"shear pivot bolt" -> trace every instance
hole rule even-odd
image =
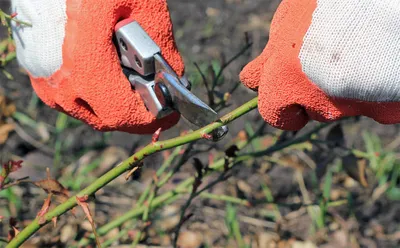
[[[172,106],[172,99],[167,87],[162,83],[158,82],[160,83],[156,83],[155,88],[154,88],[157,98],[163,107],[168,107]]]

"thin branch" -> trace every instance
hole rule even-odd
[[[32,27],[32,24],[28,23],[29,22],[22,21],[11,15],[6,14],[5,12],[0,9],[0,20],[1,18],[1,17],[8,20],[13,21],[20,25],[29,26],[27,27]]]
[[[210,89],[208,81],[206,77],[197,63],[195,62],[194,64],[196,68],[201,76],[205,87],[207,92],[209,102],[209,106],[210,104],[211,108],[213,108],[215,104],[214,99],[214,93],[212,89]]]
[[[29,181],[29,176],[25,177],[24,177],[16,180],[3,186],[1,190],[2,190],[18,185],[22,183],[33,183],[30,179]]]
[[[223,71],[234,61],[246,52],[252,45],[252,43],[248,42],[247,38],[246,40],[246,46],[242,48],[239,52],[226,62],[223,64],[216,77],[213,83],[212,91],[214,89],[222,75]]]
[[[186,220],[188,219],[185,215],[187,210],[191,204],[193,200],[196,196],[196,187],[193,187],[192,185],[192,190],[190,195],[184,206],[182,207],[181,211],[178,225],[175,228],[175,232],[173,243],[173,247],[177,247],[177,243],[178,241],[179,235],[181,228]],[[193,183],[196,183],[197,180],[195,179]]]

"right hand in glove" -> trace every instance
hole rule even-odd
[[[117,53],[112,40],[115,24],[122,19],[132,18],[140,24],[161,49],[163,56],[180,77],[183,73],[185,67],[174,43],[171,23],[166,0],[35,0],[12,0],[13,11],[17,13],[19,19],[29,23],[33,26],[13,25],[13,35],[16,43],[17,55],[19,62],[28,72],[34,89],[39,97],[49,106],[66,113],[89,124],[96,129],[104,131],[117,130],[135,133],[151,133],[160,127],[167,129],[176,123],[179,119],[179,113],[174,113],[158,121],[146,109],[139,94],[133,90],[127,78],[123,74]]]
[[[259,92],[259,112],[268,123],[278,128],[289,130],[299,130],[311,119],[324,122],[336,120],[343,117],[362,115],[370,117],[381,123],[390,124],[400,122],[400,47],[400,2],[390,0],[371,0],[367,1],[349,0],[283,0],[275,14],[271,25],[269,42],[261,55],[245,67],[240,76],[242,83]]]

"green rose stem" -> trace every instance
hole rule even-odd
[[[172,190],[164,193],[154,199],[149,206],[142,205],[143,201],[139,200],[135,207],[124,214],[106,224],[98,229],[97,231],[100,236],[103,236],[111,230],[120,226],[130,220],[142,216],[147,208],[154,209],[170,204],[181,198],[183,194],[186,194],[191,191],[191,187],[195,180],[194,176],[183,181]],[[271,155],[273,153],[289,147],[298,144],[308,141],[311,137],[311,136],[319,131],[323,128],[328,126],[330,124],[321,124],[302,135],[298,137],[269,147],[264,150],[249,154],[239,155],[230,162],[229,167],[230,169],[242,162],[259,157]],[[223,195],[213,195],[204,191],[210,186],[206,186],[197,193],[202,197],[222,200],[238,204],[248,205],[250,203],[241,199],[236,199],[232,197]],[[225,159],[221,158],[208,166],[211,170],[202,177],[206,177],[214,171],[223,171],[225,166]],[[249,144],[253,138],[257,137],[258,131],[245,142],[237,145],[240,150]],[[159,182],[158,187],[162,187],[171,177],[170,174],[166,174]],[[82,247],[88,245],[90,241],[89,239],[82,239],[79,243],[78,247]],[[149,194],[150,188],[149,186],[141,195],[145,198]],[[166,164],[171,164],[171,161],[163,163]],[[93,239],[95,235],[91,235],[90,238]]]
[[[41,226],[39,223],[37,218],[34,220],[17,235],[6,247],[17,247],[24,243],[27,239],[40,229],[41,227],[50,222],[52,218],[60,216],[68,211],[77,205],[76,196],[81,197],[87,195],[92,195],[119,176],[124,173],[132,169],[139,164],[139,162],[149,155],[195,141],[206,137],[214,130],[235,120],[245,114],[253,110],[257,107],[258,98],[254,98],[248,102],[224,116],[220,120],[198,130],[190,133],[186,135],[163,141],[158,141],[148,145],[142,149],[99,178],[87,187],[81,191],[75,196],[73,196],[66,201],[55,208],[44,216],[45,221]],[[157,199],[154,199],[153,204],[157,204],[158,203]]]

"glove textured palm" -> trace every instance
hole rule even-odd
[[[109,0],[105,1],[89,0],[37,0],[33,1],[19,0],[13,0],[12,4],[13,10],[18,13],[18,18],[31,23],[33,27],[13,26],[13,34],[16,42],[18,59],[20,63],[29,73],[33,87],[39,97],[49,106],[66,113],[89,124],[96,129],[104,131],[117,130],[135,133],[150,133],[161,127],[165,129],[174,125],[179,119],[179,113],[174,113],[160,120],[155,119],[146,109],[139,94],[131,89],[130,83],[122,72],[118,56],[113,43],[113,34],[115,24],[122,19],[133,18],[142,26],[162,50],[163,56],[180,77],[183,73],[184,65],[174,42],[171,23],[166,0]]]

